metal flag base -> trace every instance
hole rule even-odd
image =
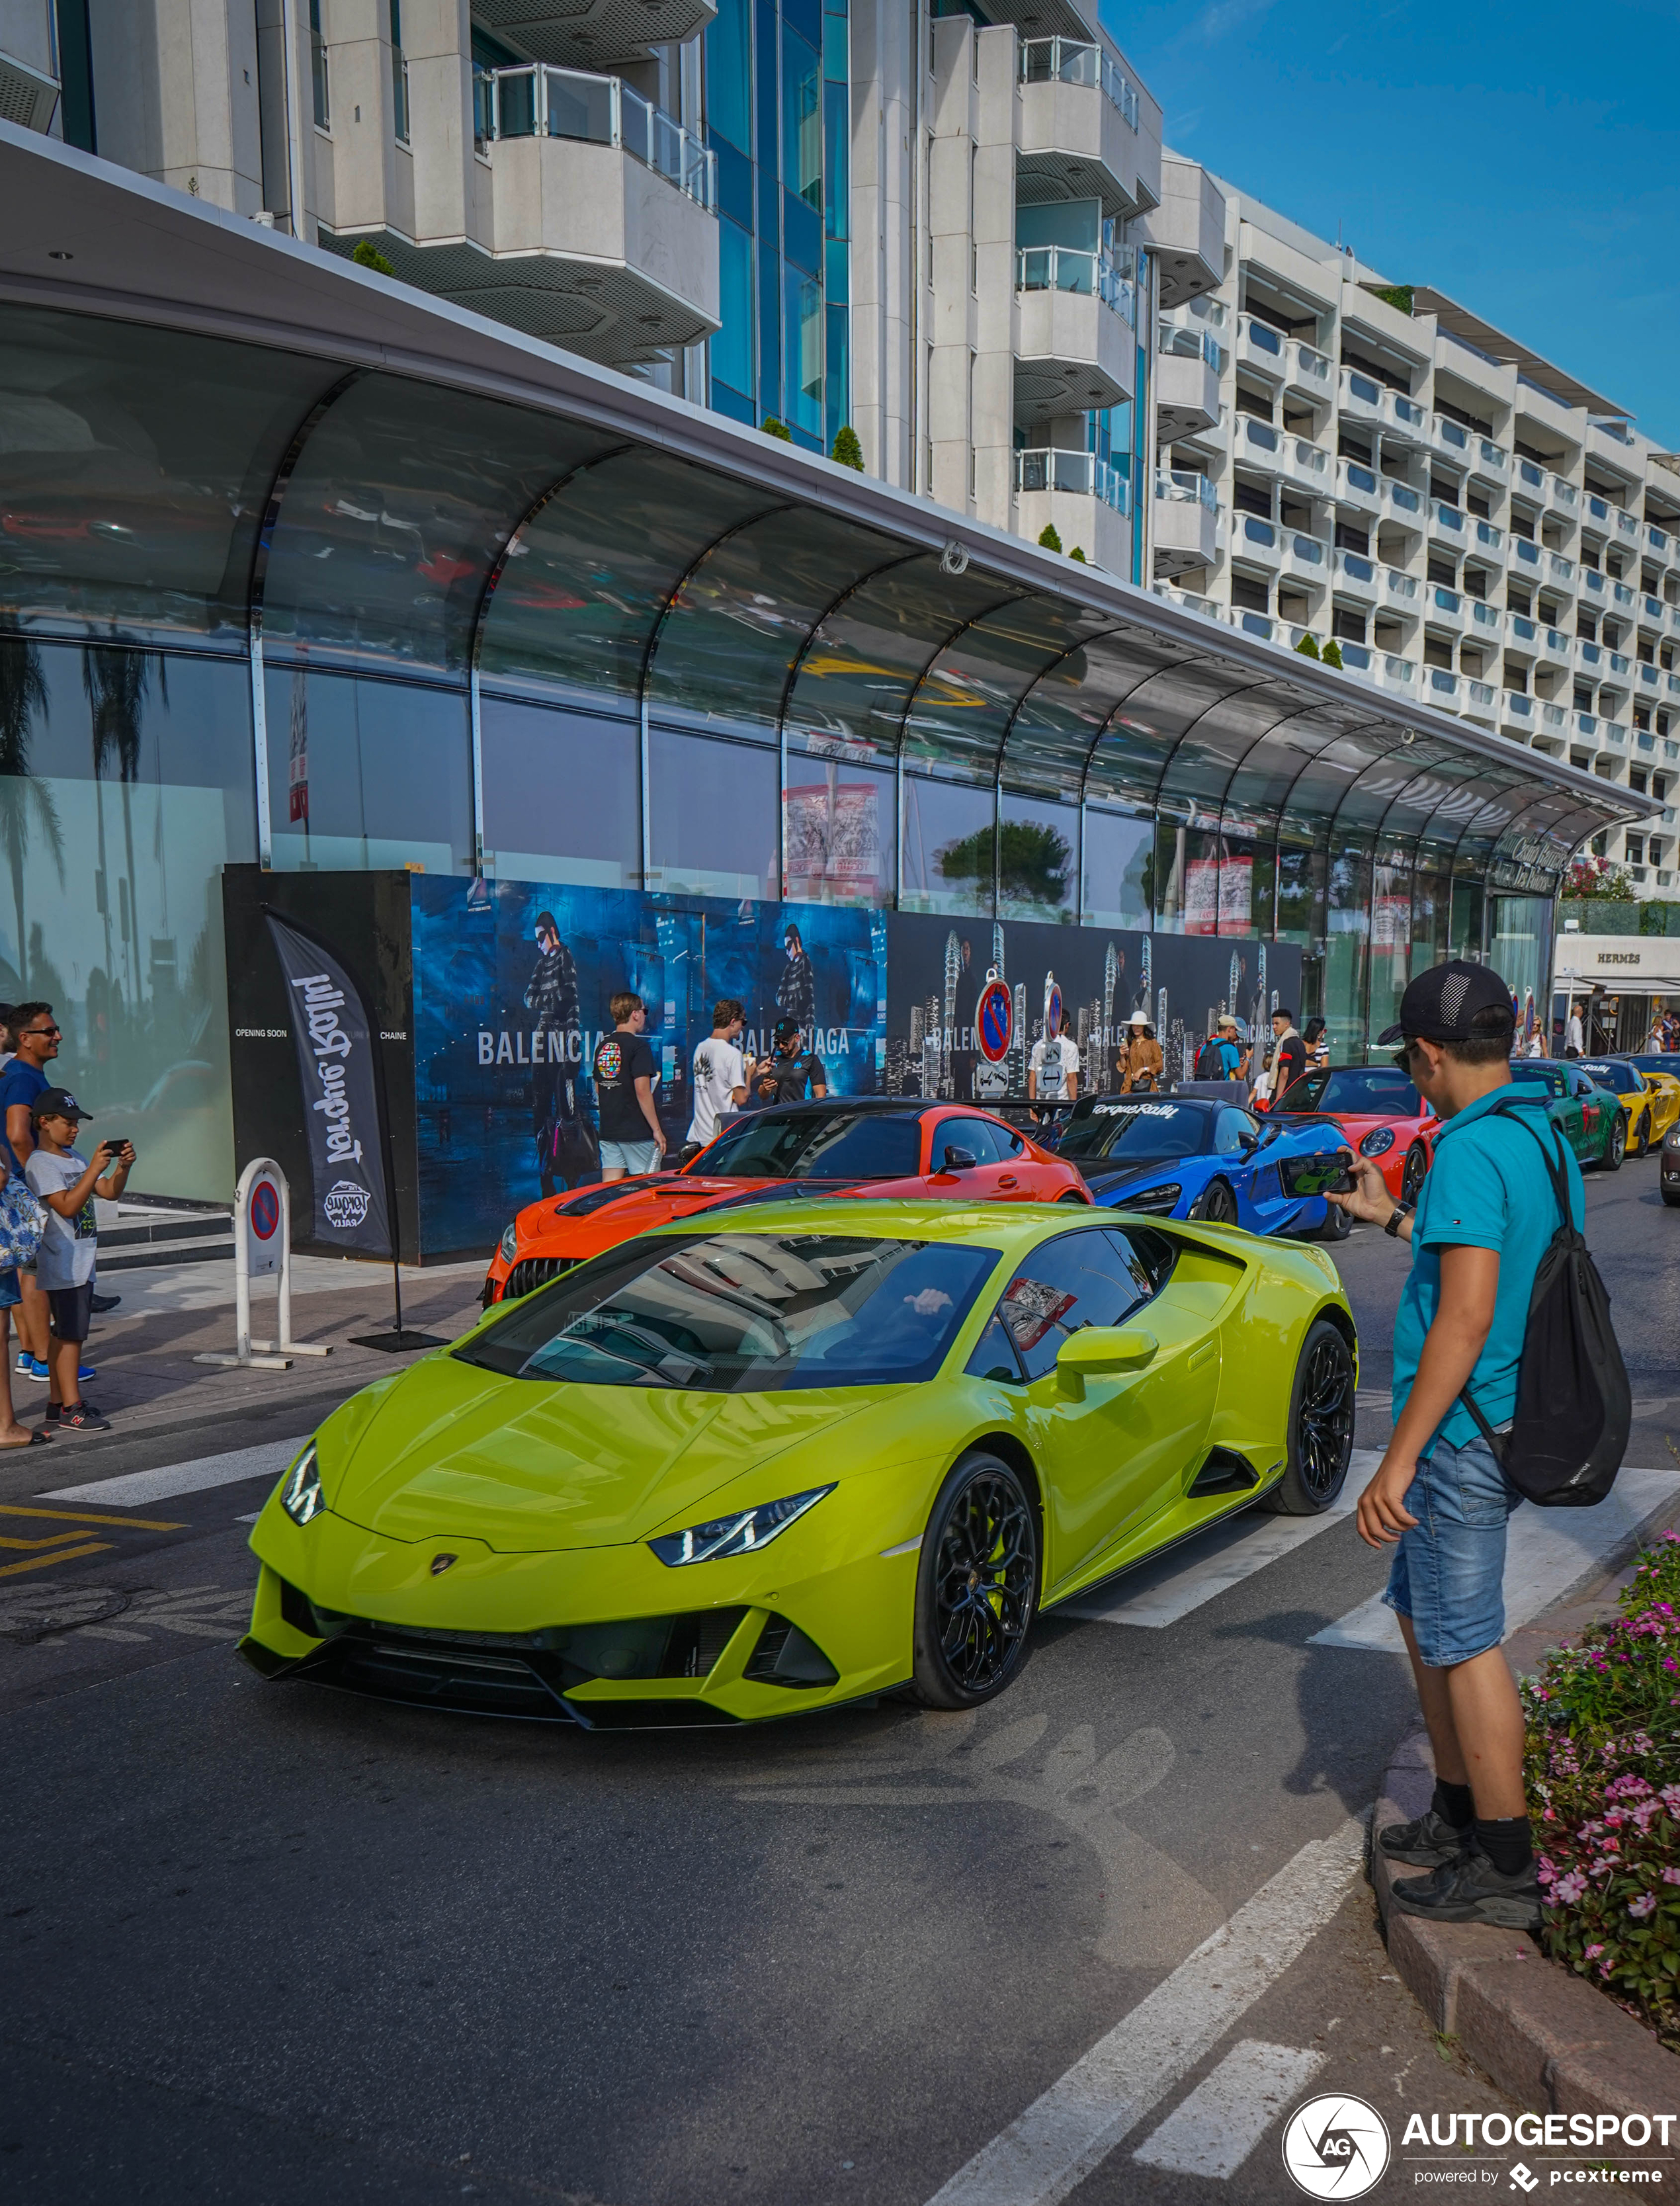
[[[450,1343],[442,1337],[408,1329],[397,1329],[379,1333],[350,1337],[349,1344],[384,1352],[396,1353],[447,1346]]]

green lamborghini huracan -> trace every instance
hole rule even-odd
[[[836,1200],[714,1212],[617,1246],[513,1305],[499,1305],[459,1342],[366,1389],[333,1412],[291,1466],[253,1529],[261,1572],[244,1654],[267,1678],[308,1679],[429,1707],[616,1727],[754,1720],[903,1688],[928,1707],[968,1708],[1003,1690],[1025,1660],[1034,1616],[1243,1507],[1311,1514],[1331,1505],[1345,1479],[1354,1431],[1356,1344],[1349,1308],[1327,1255],[1229,1228],[1041,1206]]]

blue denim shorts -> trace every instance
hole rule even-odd
[[[0,1310],[8,1309],[21,1303],[21,1297],[18,1272],[15,1267],[0,1271]]]
[[[1479,1436],[1458,1449],[1438,1438],[1419,1464],[1403,1505],[1419,1522],[1400,1537],[1383,1601],[1398,1614],[1411,1620],[1421,1660],[1430,1667],[1445,1668],[1468,1660],[1500,1644],[1504,1634],[1503,1587],[1509,1516],[1523,1498],[1500,1469],[1486,1441]]]
[[[644,1142],[618,1142],[603,1137],[599,1143],[600,1160],[604,1170],[619,1170],[632,1177],[650,1174],[657,1170],[659,1155],[658,1146],[651,1138]]]

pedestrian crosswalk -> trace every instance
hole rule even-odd
[[[258,1478],[279,1479],[307,1435],[265,1442],[245,1448],[206,1455],[186,1461],[48,1492],[38,1498],[48,1500],[76,1500],[86,1505],[129,1505],[149,1503]]]
[[[1153,2132],[1132,2155],[1138,2162],[1169,2171],[1225,2180],[1235,2175],[1271,2126],[1295,2103],[1325,2063],[1321,2054],[1246,2039],[1239,2042]]]

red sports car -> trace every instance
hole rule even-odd
[[[715,1141],[682,1171],[623,1179],[530,1205],[506,1229],[487,1272],[484,1303],[530,1292],[582,1261],[658,1225],[704,1211],[801,1196],[934,1197],[973,1201],[1092,1201],[1080,1172],[992,1114],[963,1105],[887,1099],[830,1097],[820,1100],[754,1111],[727,1118]]]
[[[1415,1201],[1433,1158],[1434,1141],[1441,1125],[1432,1106],[1424,1101],[1408,1075],[1395,1066],[1371,1065],[1312,1070],[1297,1079],[1272,1106],[1269,1116],[1331,1119],[1340,1128],[1351,1148],[1379,1163],[1390,1193],[1397,1200]]]

